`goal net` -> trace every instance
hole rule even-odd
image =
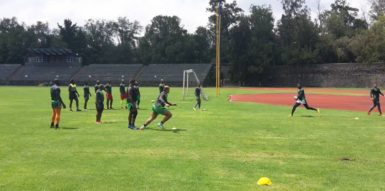
[[[199,84],[200,84],[201,90],[201,94],[203,98],[207,101],[208,99],[208,97],[204,90],[201,82],[196,74],[193,69],[183,70],[183,99],[184,101],[185,97],[189,96],[189,90],[192,85],[193,89],[192,92],[190,89],[190,94],[193,95],[194,95],[194,91],[196,86]],[[192,74],[192,79],[191,77]]]

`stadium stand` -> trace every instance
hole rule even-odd
[[[183,70],[193,69],[196,73],[201,81],[204,81],[212,66],[211,64],[150,64],[144,68],[141,74],[138,79],[138,80],[142,86],[158,86],[160,79],[164,79],[167,84],[174,86],[182,86],[183,80]],[[195,82],[195,80],[191,75],[190,82]]]
[[[73,78],[74,79],[79,82],[82,83],[86,81],[93,83],[97,80],[100,80],[104,84],[107,80],[111,80],[112,84],[115,85],[119,85],[121,79],[124,78],[127,82],[131,79],[134,79],[143,67],[143,65],[141,64],[92,64],[81,69]]]
[[[173,86],[181,86],[183,78],[183,70],[192,69],[195,71],[201,81],[205,80],[212,66],[211,64],[151,64],[146,66],[141,64],[95,64],[84,66],[78,63],[26,63],[25,65],[15,64],[0,64],[0,83],[14,85],[48,85],[53,79],[57,78],[66,84],[69,80],[73,79],[79,83],[83,83],[87,80],[92,85],[96,80],[100,80],[103,83],[110,79],[113,85],[118,85],[123,77],[127,82],[131,79],[136,79],[140,82],[141,86],[157,86],[161,78],[165,79],[166,83]],[[191,75],[190,82],[194,83],[195,79]]]
[[[10,82],[11,85],[30,85],[47,84],[54,79],[57,78],[62,81],[67,82],[71,79],[74,74],[81,68],[81,64],[67,63],[27,63],[22,67],[11,77]]]
[[[7,84],[8,81],[11,76],[15,71],[21,67],[21,64],[0,64],[0,84],[4,85]]]

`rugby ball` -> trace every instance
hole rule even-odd
[[[296,96],[294,96],[293,99],[296,100],[299,98]]]

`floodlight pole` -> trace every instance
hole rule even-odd
[[[185,93],[185,82],[186,76],[185,78],[186,72],[184,69],[183,74],[183,93],[182,91],[183,98],[182,98],[184,101]]]
[[[216,42],[216,95],[218,98],[220,91],[220,49],[221,51],[220,44],[221,26],[221,4],[223,0],[217,0],[216,15],[217,15],[216,28],[216,37],[217,35]]]

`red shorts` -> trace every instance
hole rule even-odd
[[[127,98],[129,96],[126,94],[120,94],[120,99],[122,100]]]
[[[107,100],[112,100],[113,99],[112,94],[110,94],[106,93],[106,96]]]

